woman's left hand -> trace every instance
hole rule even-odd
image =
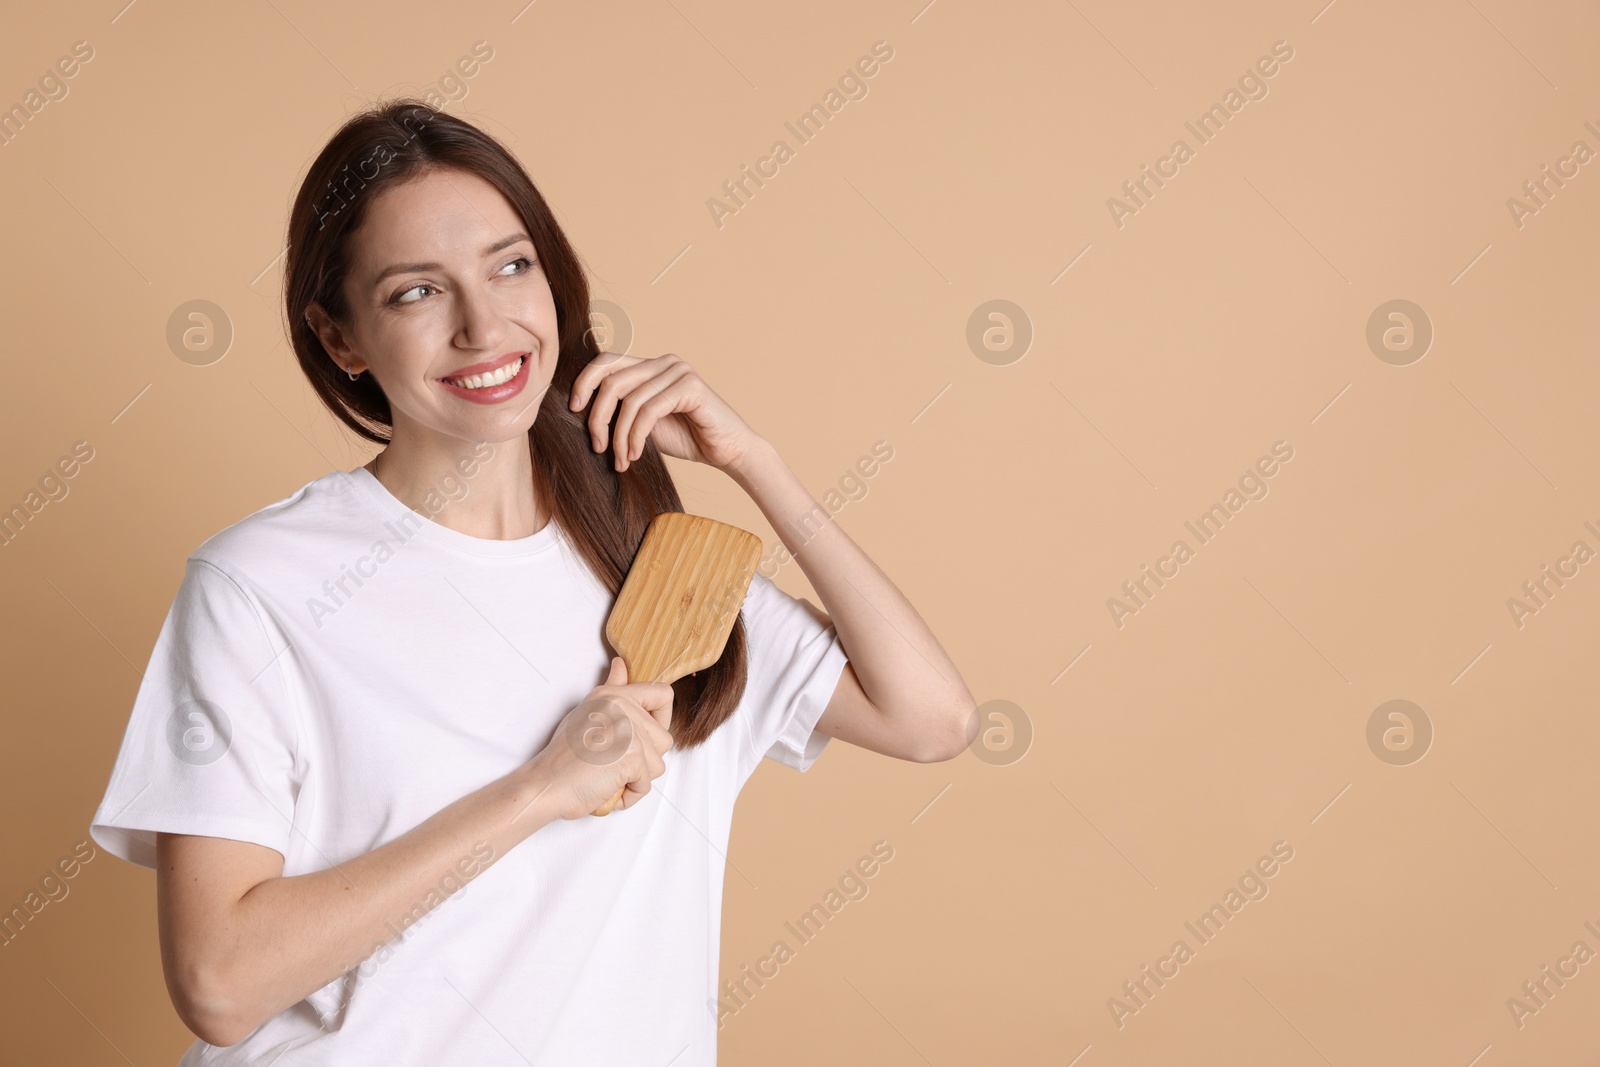
[[[577,411],[592,399],[588,420],[593,449],[605,451],[612,415],[616,413],[614,465],[619,472],[640,456],[647,440],[652,440],[663,454],[728,470],[746,455],[758,436],[685,360],[671,353],[650,359],[603,351],[577,375],[568,406]]]

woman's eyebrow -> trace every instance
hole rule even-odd
[[[424,262],[420,263],[398,264],[386,268],[378,274],[371,284],[375,287],[382,283],[387,277],[397,274],[443,269],[443,265],[435,262]],[[532,242],[526,233],[519,231],[496,242],[483,250],[482,256],[486,257],[522,241]]]

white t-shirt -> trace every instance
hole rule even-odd
[[[525,539],[491,540],[460,533],[410,510],[364,469],[332,472],[211,537],[196,549],[153,649],[107,789],[89,830],[111,854],[153,868],[156,831],[248,840],[281,852],[286,877],[324,869],[389,843],[457,799],[515,770],[548,744],[560,719],[603,680],[610,655],[602,630],[613,601],[553,523]],[[847,661],[836,634],[759,573],[744,600],[749,679],[737,712],[700,747],[664,754],[665,771],[636,805],[601,818],[554,821],[483,869],[464,856],[471,879],[420,918],[395,916],[393,940],[348,972],[225,1049],[196,1040],[178,1067],[271,1063],[274,1067],[622,1063],[686,1067],[715,1064],[722,885],[735,798],[764,756],[804,772],[830,739],[814,730]]]

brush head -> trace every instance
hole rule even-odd
[[[746,595],[760,557],[762,542],[755,534],[716,520],[680,512],[663,512],[652,519],[607,620],[605,636],[627,664],[629,681],[671,682],[718,661]]]

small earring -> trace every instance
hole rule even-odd
[[[357,373],[352,373],[347,364],[347,374],[349,378],[353,381],[358,379],[360,375]]]

